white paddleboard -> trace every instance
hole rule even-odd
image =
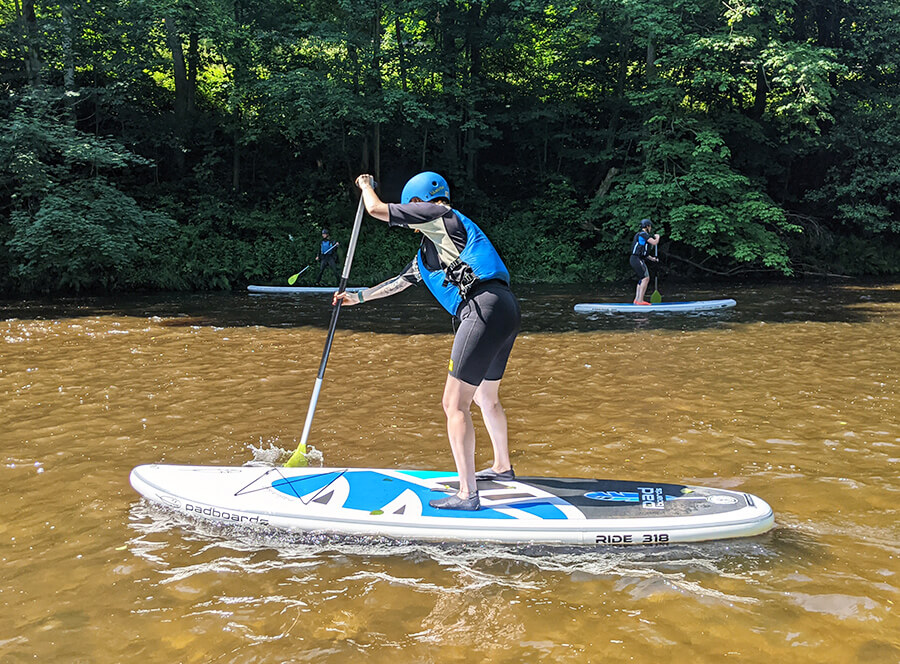
[[[247,288],[249,292],[263,294],[318,294],[333,293],[338,290],[337,287],[305,287],[249,285]],[[345,291],[355,292],[365,290],[366,287],[347,287]]]
[[[687,312],[714,310],[730,308],[736,306],[736,301],[732,299],[719,299],[715,300],[653,303],[649,305],[638,305],[631,303],[580,303],[575,305],[574,312],[581,313],[611,312],[618,313],[626,312],[633,313]]]
[[[429,500],[446,496],[458,486],[456,474],[436,471],[341,468],[225,467],[144,465],[134,468],[130,476],[131,486],[149,501],[191,517],[270,530],[311,531],[420,540],[607,545],[631,545],[705,541],[759,535],[773,527],[774,513],[764,500],[744,492],[667,483],[585,479],[524,477],[511,481],[479,481],[480,511],[439,510],[429,506]]]

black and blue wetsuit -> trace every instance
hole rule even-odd
[[[645,230],[640,230],[634,237],[632,244],[630,259],[630,264],[635,272],[638,282],[649,277],[649,271],[644,258],[648,255],[650,234]]]
[[[335,286],[339,284],[340,276],[340,272],[338,268],[337,243],[328,238],[321,241],[317,257],[319,261],[319,269],[315,282],[316,286],[320,283],[324,270],[329,269],[334,279]]]

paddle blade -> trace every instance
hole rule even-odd
[[[655,290],[652,294],[650,298],[651,305],[652,304],[657,304],[662,302],[662,297],[658,290]]]
[[[284,465],[284,467],[307,467],[306,446],[301,444]]]
[[[289,285],[294,285],[299,277],[299,273],[292,275],[287,280]]]

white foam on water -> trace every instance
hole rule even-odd
[[[254,458],[242,465],[247,466],[269,466],[273,467],[279,465],[293,454],[294,450],[285,449],[277,445],[278,439],[259,439],[259,447],[251,443],[246,446],[251,452]],[[324,463],[324,454],[313,446],[309,445],[305,456],[308,466],[315,466],[322,467]],[[269,447],[264,447],[267,443]]]

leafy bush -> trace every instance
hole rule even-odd
[[[54,187],[52,192],[44,196],[34,211],[16,209],[11,216],[12,237],[7,241],[12,262],[11,277],[23,292],[67,290],[79,291],[99,287],[106,289],[137,288],[173,288],[181,285],[173,266],[167,247],[175,231],[175,223],[165,215],[141,209],[134,200],[111,186],[102,177]]]
[[[2,228],[9,278],[6,284],[24,292],[67,290],[138,288],[171,288],[181,285],[166,246],[176,230],[173,220],[163,214],[143,209],[133,198],[121,192],[100,170],[121,170],[129,165],[142,166],[148,163],[113,140],[86,134],[75,127],[64,101],[42,90],[18,98],[9,117],[0,123],[0,183],[9,194],[7,205],[10,210],[8,225]]]
[[[690,262],[720,270],[729,269],[735,273],[758,266],[772,268],[785,274],[792,273],[784,235],[801,231],[800,227],[789,222],[782,211],[748,178],[732,168],[730,150],[717,132],[690,118],[670,120],[657,116],[648,122],[651,134],[640,144],[646,157],[641,171],[625,173],[622,185],[614,185],[607,196],[594,201],[591,210],[606,233],[599,243],[599,247],[609,260],[625,251],[642,218],[652,218],[657,232],[662,232],[671,249]]]
[[[585,212],[569,183],[550,183],[542,196],[513,204],[496,223],[476,221],[486,230],[506,263],[513,280],[519,282],[544,282],[571,283],[593,279],[595,267],[588,252],[582,252],[581,247],[591,235],[582,222]]]

